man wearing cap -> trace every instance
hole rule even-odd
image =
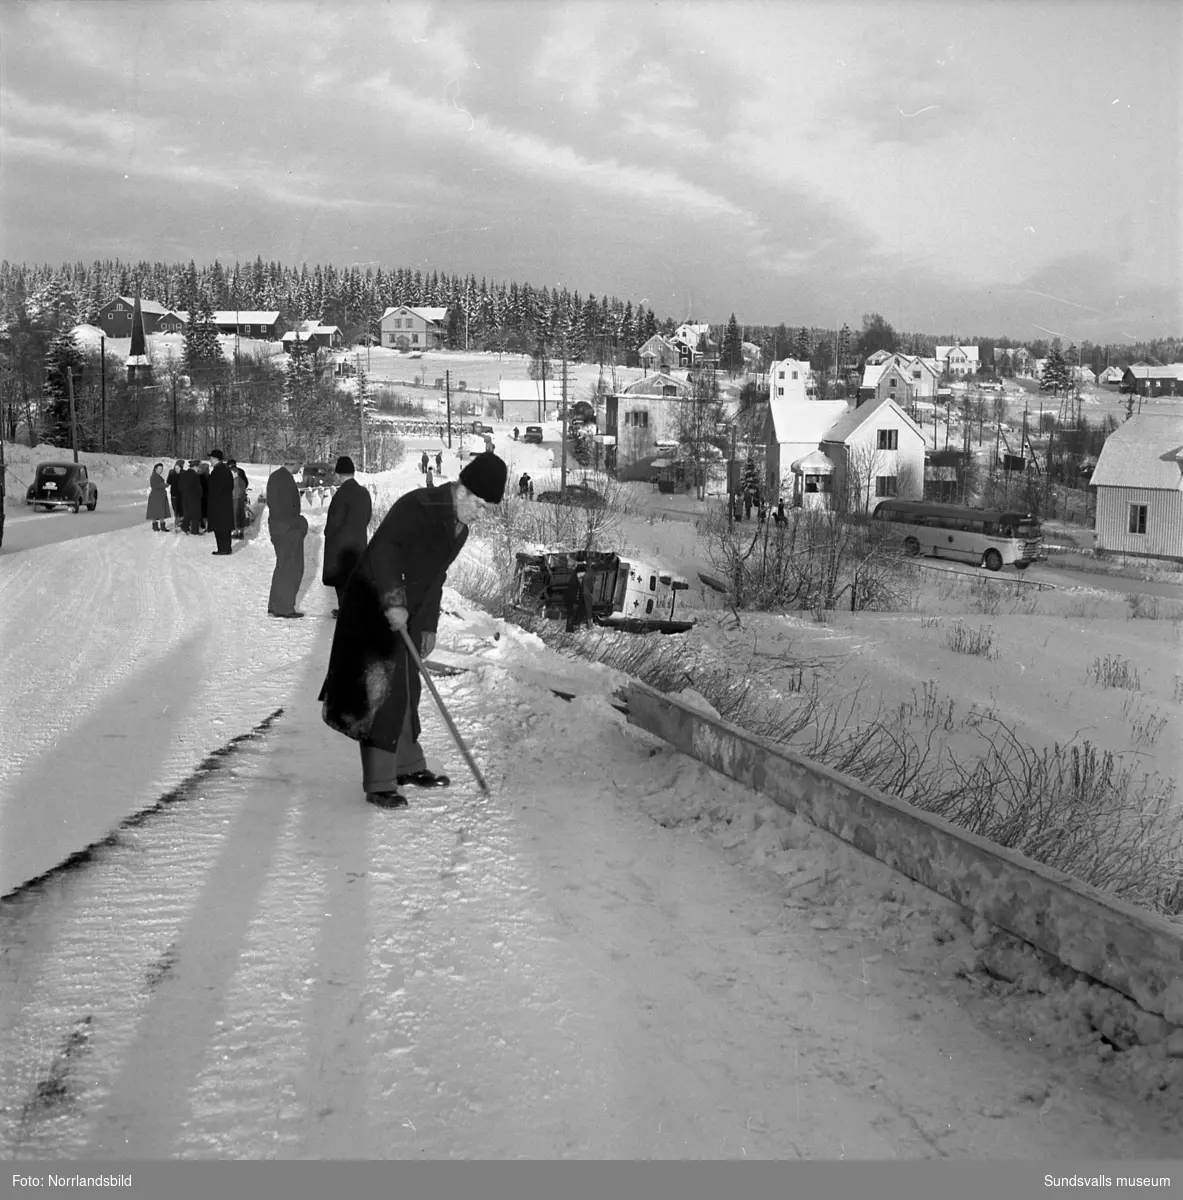
[[[231,536],[234,526],[234,475],[225,463],[223,452],[219,449],[213,449],[208,456],[214,463],[209,479],[208,505],[207,510],[209,527],[214,532],[217,548],[212,553],[217,556],[227,556],[232,553]]]
[[[356,480],[354,462],[347,456],[340,456],[334,468],[339,484],[331,500],[325,524],[322,581],[324,585],[334,587],[337,595],[337,607],[333,611],[333,617],[338,616],[345,585],[365,549],[372,515],[371,493]]]
[[[405,630],[424,658],[433,650],[447,571],[466,542],[469,526],[487,506],[501,503],[509,468],[496,454],[483,453],[471,459],[455,482],[445,487],[414,489],[398,499],[379,526],[344,588],[326,677],[320,695],[324,722],[359,743],[366,801],[384,809],[407,806],[400,786],[445,787],[449,777],[430,771],[418,742],[420,727],[418,712],[421,682],[400,631]]]

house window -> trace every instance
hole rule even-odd
[[[677,389],[675,385],[663,385],[662,390],[662,396],[677,396]]]
[[[1129,504],[1129,534],[1145,534],[1147,523],[1147,505]]]
[[[419,343],[419,333],[413,333],[411,339],[413,343]]]
[[[778,378],[782,380],[785,378],[785,373],[782,369],[778,373]]]
[[[777,387],[777,396],[784,396],[784,391],[783,387]]]
[[[894,429],[878,430],[878,444],[877,448],[880,450],[898,450],[898,431]]]
[[[880,476],[876,478],[876,497],[894,497],[897,493],[897,477],[893,476]]]
[[[798,371],[791,371],[791,377],[794,381],[798,379]]]
[[[893,376],[889,381],[889,386],[890,390],[895,390],[897,385],[897,379]]]
[[[921,378],[921,373],[918,369],[912,372],[912,378],[918,380]]]

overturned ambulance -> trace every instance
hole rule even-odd
[[[564,593],[572,574],[582,567],[586,570],[585,589],[589,597],[591,616],[594,623],[634,632],[681,633],[693,628],[693,621],[674,619],[679,593],[687,589],[688,583],[653,563],[636,560],[624,561],[615,553],[575,550],[540,554],[517,553],[513,593],[517,607],[532,611],[541,611],[549,620],[566,616]]]

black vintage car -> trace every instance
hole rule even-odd
[[[70,462],[45,462],[36,467],[33,484],[27,490],[26,501],[35,511],[40,509],[72,508],[76,514],[84,505],[89,511],[94,511],[98,501],[98,486],[89,479],[86,466]]]

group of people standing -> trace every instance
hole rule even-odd
[[[523,473],[518,482],[518,494],[520,499],[534,499],[534,487],[533,482],[528,473]]]
[[[226,461],[222,451],[214,448],[205,460],[177,460],[165,477],[162,463],[155,464],[149,479],[149,495],[145,519],[152,520],[152,530],[168,532],[170,515],[174,522],[173,531],[196,535],[214,532],[217,547],[213,555],[229,556],[232,552],[231,540],[244,538],[248,519],[249,478],[234,460]]]

